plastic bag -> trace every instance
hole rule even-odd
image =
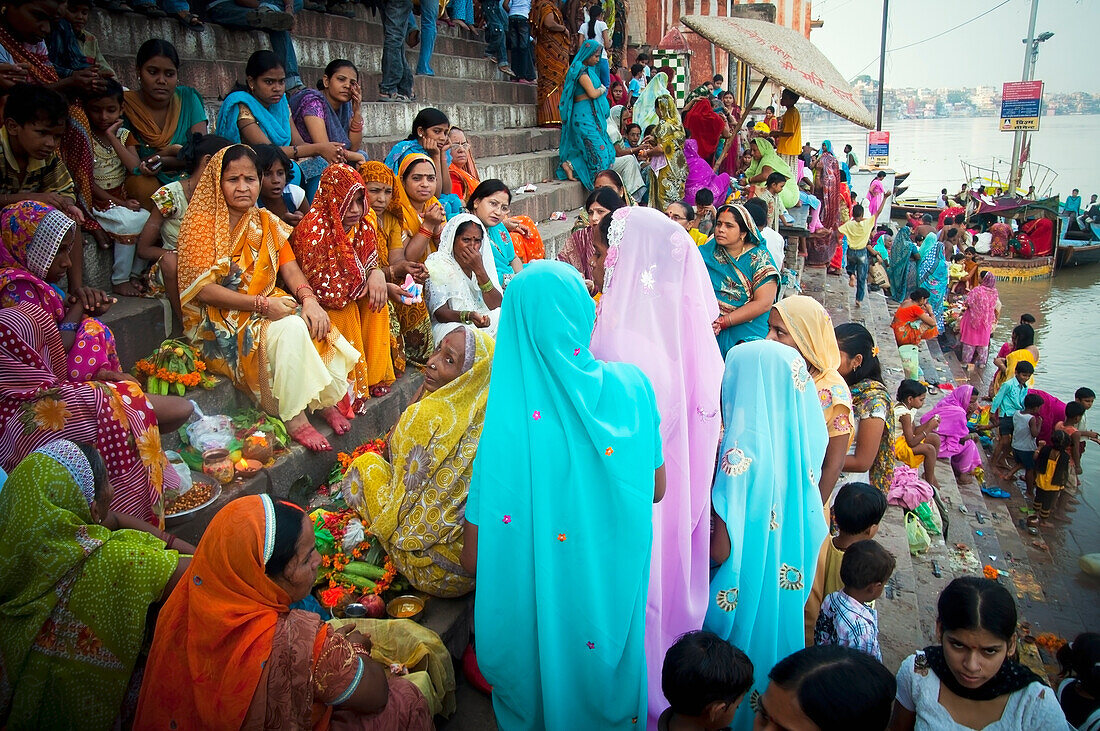
[[[193,481],[190,468],[179,453],[174,451],[168,450],[165,454],[170,465],[175,472],[179,475],[180,480],[180,484],[177,495],[181,496],[189,491],[193,485]]]
[[[919,504],[915,511],[922,524],[930,535],[941,535],[943,531],[942,526],[942,522],[937,507],[933,504],[927,501]]]
[[[223,415],[212,415],[203,417],[185,427],[190,445],[196,449],[200,454],[211,449],[225,449],[235,437],[232,421],[230,417]]]
[[[897,347],[902,361],[904,374],[906,379],[914,380],[918,380],[920,375],[919,354],[919,350],[918,346],[912,345],[902,345]]]
[[[911,554],[916,555],[929,549],[931,545],[931,540],[926,530],[917,515],[913,512],[907,510],[906,515],[906,530],[909,548]]]
[[[366,533],[363,524],[359,518],[352,518],[347,524],[344,537],[342,542],[344,551],[349,552],[361,543],[366,540]]]

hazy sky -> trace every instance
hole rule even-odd
[[[887,87],[967,87],[993,85],[1020,78],[1031,0],[1011,0],[982,18],[920,45],[890,53],[889,49],[917,42],[953,27],[999,5],[1004,0],[891,0],[885,82]],[[1045,89],[1055,92],[1085,91],[1100,93],[1100,77],[1095,73],[1100,66],[1100,0],[1040,0],[1035,35],[1048,30],[1056,35],[1041,45],[1034,78],[1045,81]],[[847,79],[863,72],[877,78],[882,6],[881,0],[813,0],[813,18],[824,21],[824,26],[811,32],[811,40],[828,56]]]

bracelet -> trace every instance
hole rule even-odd
[[[306,283],[296,288],[294,292],[295,299],[300,300],[301,302],[302,298],[299,293],[304,289],[308,291],[306,296],[316,295],[308,283]]]
[[[460,322],[467,324],[470,322],[470,311],[460,311]]]
[[[426,228],[422,225],[419,229],[419,233],[425,236],[430,239],[434,237],[434,232]]]
[[[143,174],[141,168],[141,163],[139,163],[139,165],[135,167],[131,170],[131,174],[135,176],[139,176]]]
[[[78,323],[70,322],[62,322],[58,327],[59,331],[64,332],[75,332],[78,328]]]
[[[254,311],[266,318],[268,314],[269,303],[268,298],[261,295],[256,295],[254,301]]]
[[[297,145],[293,145],[292,159],[296,161],[299,160],[299,148]]]
[[[166,549],[172,549],[173,546],[177,538],[173,535],[165,532],[166,542],[165,540],[166,545]]]
[[[491,279],[482,284],[477,285],[481,291],[485,293],[491,292],[494,288],[494,286]]]

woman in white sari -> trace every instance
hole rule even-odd
[[[452,330],[462,324],[469,324],[485,329],[490,336],[495,337],[503,297],[492,253],[484,227],[478,218],[472,214],[462,213],[449,220],[443,229],[438,251],[429,255],[426,261],[429,277],[427,285],[427,304],[431,317],[434,341],[438,343]]]

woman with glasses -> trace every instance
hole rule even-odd
[[[481,182],[470,196],[468,202],[468,210],[476,216],[486,228],[488,242],[491,247],[497,275],[502,286],[506,287],[511,278],[522,270],[524,264],[517,253],[506,223],[510,211],[511,193],[506,184],[496,178]]]

